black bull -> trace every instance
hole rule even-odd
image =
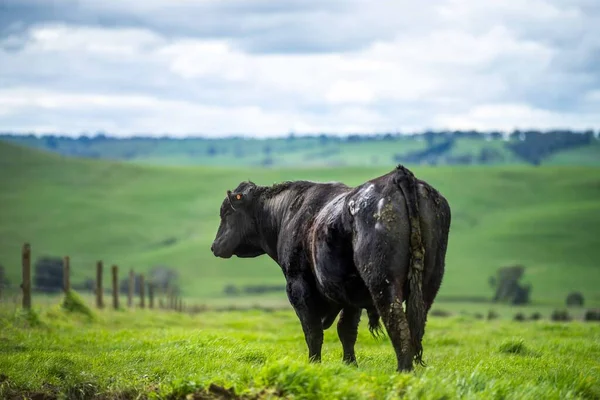
[[[413,370],[413,361],[422,364],[422,341],[428,312],[440,287],[443,276],[451,217],[450,208],[445,198],[429,184],[417,178],[404,166],[397,166],[393,171],[353,188],[337,182],[319,183],[304,181],[286,182],[266,187],[243,181],[234,191],[228,191],[220,209],[221,222],[211,249],[216,257],[255,257],[267,253],[281,268],[286,280],[287,295],[301,323],[311,362],[320,361],[324,329],[328,329],[340,313],[337,330],[343,349],[343,361],[356,365],[354,349],[361,312],[366,308],[371,333],[375,335],[381,330],[379,323],[381,317],[396,354],[398,371]],[[406,301],[406,313],[401,304]]]

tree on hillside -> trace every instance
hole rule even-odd
[[[179,275],[176,270],[163,265],[159,265],[152,268],[149,273],[149,277],[155,286],[158,290],[164,292],[165,292],[169,286],[173,289],[175,294],[179,294],[180,290],[179,285]]]
[[[495,289],[495,293],[493,299],[494,302],[507,302],[514,305],[527,304],[530,300],[531,285],[520,285],[519,281],[523,275],[525,268],[521,265],[516,265],[514,266],[503,267],[498,269],[496,277],[491,277],[489,281],[490,285]]]
[[[47,148],[53,150],[58,148],[58,141],[56,137],[52,135],[51,136],[47,136],[44,141]]]
[[[495,148],[491,147],[483,147],[480,151],[478,158],[479,163],[483,164],[487,164],[495,162],[499,162],[504,160],[504,158],[499,150]]]
[[[144,274],[144,284],[147,285],[151,282],[154,286],[156,293],[166,293],[170,286],[174,294],[178,294],[180,290],[178,282],[178,272],[165,266],[156,266],[148,272]],[[129,273],[127,273],[126,277],[121,280],[119,284],[119,292],[127,294],[129,290]],[[141,274],[134,274],[134,294],[139,295],[141,291]]]
[[[504,145],[518,156],[528,162],[534,165],[539,165],[544,159],[557,152],[588,145],[592,142],[593,136],[593,132],[589,131],[582,133],[574,132],[566,130],[556,130],[543,133],[539,131],[523,131],[516,130],[510,135],[511,141]]]
[[[440,158],[448,153],[454,145],[454,139],[451,138],[442,142],[428,146],[425,150],[414,151],[407,153],[394,155],[394,161],[400,163],[417,163],[421,164],[425,163],[434,165],[439,163]]]
[[[44,256],[38,259],[35,264],[34,271],[34,288],[39,291],[49,293],[58,292],[63,289],[63,259],[59,257]]]
[[[579,292],[573,292],[569,293],[566,299],[566,305],[569,306],[583,306],[584,304],[584,299],[583,295]]]
[[[10,284],[9,280],[6,274],[6,272],[4,266],[0,264],[0,287],[8,287]]]

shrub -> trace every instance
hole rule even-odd
[[[600,309],[590,309],[589,311],[588,309],[584,315],[584,320],[587,321],[600,321]]]
[[[229,296],[235,296],[239,294],[239,290],[235,285],[229,284],[230,285],[226,285],[223,290],[224,294],[228,295]]]
[[[573,292],[569,293],[566,299],[566,304],[568,307],[579,306],[581,306],[580,307],[584,305],[584,299],[583,295],[579,292]]]
[[[526,320],[526,319],[523,313],[518,313],[514,316],[513,320],[521,322]]]
[[[489,310],[487,317],[488,320],[491,320],[499,318],[498,312],[497,314],[494,310]]]
[[[540,320],[542,316],[541,315],[539,312],[535,312],[531,315],[530,319],[535,321],[536,320]]]
[[[554,310],[551,315],[551,320],[554,321],[569,321],[572,319],[567,310]]]

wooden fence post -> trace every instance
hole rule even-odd
[[[65,256],[63,260],[63,288],[65,293],[69,292],[71,287],[70,284],[70,258],[69,256]]]
[[[103,265],[102,261],[97,261],[96,268],[96,304],[97,308],[101,309],[104,307],[103,300]]]
[[[118,276],[118,268],[115,264],[112,267],[112,276],[113,298],[113,307],[115,310],[119,308],[119,297]]]
[[[139,277],[140,299],[140,306],[142,309],[145,308],[145,290],[144,275],[140,273]]]
[[[22,250],[22,285],[21,285],[23,297],[22,300],[22,307],[25,309],[31,309],[31,248],[29,243],[24,243]]]
[[[148,290],[149,304],[149,308],[152,309],[154,308],[154,286],[152,282],[148,282]]]
[[[172,288],[169,284],[167,288],[167,293],[166,304],[167,304],[166,308],[168,309],[172,309],[173,307],[173,293]]]
[[[129,275],[128,290],[128,307],[132,307],[133,305],[134,290],[135,280],[135,275],[133,269],[130,269]]]

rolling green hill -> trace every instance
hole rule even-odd
[[[180,271],[184,295],[199,298],[223,296],[223,287],[228,284],[283,284],[280,268],[268,258],[222,260],[213,257],[209,249],[219,222],[218,210],[226,190],[234,187],[242,180],[250,179],[259,184],[270,184],[288,179],[337,180],[354,185],[389,171],[395,164],[375,167],[305,168],[266,169],[243,167],[219,167],[151,166],[64,157],[0,141],[0,264],[5,265],[12,283],[20,282],[20,249],[24,241],[31,241],[34,260],[42,255],[71,256],[74,283],[93,277],[95,261],[101,258],[107,266],[116,262],[126,272],[130,267],[142,272],[156,265],[167,265]],[[447,262],[447,272],[439,296],[491,296],[488,279],[498,267],[520,262],[527,267],[524,280],[533,283],[532,299],[537,302],[562,304],[567,293],[573,290],[581,290],[589,303],[600,304],[600,169],[593,167],[555,166],[506,166],[464,167],[412,167],[416,175],[437,187],[449,200],[453,214]]]
[[[100,135],[74,138],[58,136],[8,135],[0,133],[0,139],[14,143],[70,156],[123,161],[140,164],[163,165],[195,165],[228,167],[239,166],[270,167],[335,167],[364,166],[380,168],[399,162],[410,166],[419,165],[507,165],[548,164],[600,166],[600,139],[591,132],[524,132],[522,138],[520,132],[514,132],[508,137],[476,132],[426,132],[421,134],[401,135],[392,134],[336,136],[323,134],[316,136],[293,136],[263,139],[251,139],[238,137],[214,139],[193,137],[179,139],[167,137],[154,138],[150,137],[117,138]]]

